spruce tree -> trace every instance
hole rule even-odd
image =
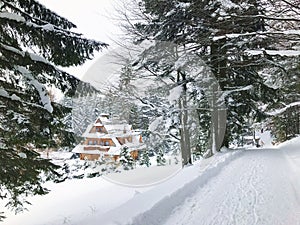
[[[219,143],[218,146],[213,147],[213,143],[209,144],[217,152],[222,145],[227,146],[237,138],[246,132],[250,132],[249,116],[251,121],[259,122],[267,116],[263,106],[274,107],[280,99],[281,92],[268,81],[279,75],[276,71],[283,67],[281,61],[277,61],[274,55],[286,54],[283,50],[297,50],[299,46],[299,6],[288,1],[233,0],[228,2],[204,0],[168,1],[143,0],[138,2],[144,19],[135,23],[135,29],[132,33],[135,42],[153,40],[152,44],[140,57],[144,69],[149,71],[159,79],[167,77],[183,86],[183,96],[189,96],[189,86],[197,84],[194,77],[184,74],[177,68],[167,64],[158,47],[161,42],[167,41],[177,45],[177,50],[198,55],[210,68],[218,82],[222,95],[220,99],[213,99],[211,106],[212,110],[211,116],[212,120],[210,135],[214,137],[212,142]],[[226,125],[227,125],[225,136],[223,142],[220,124],[222,120],[218,107],[219,101],[224,101],[228,110]],[[187,116],[188,111],[183,109],[187,106],[183,97],[182,113]],[[172,72],[179,72],[178,77],[172,76]],[[155,46],[157,51],[148,51]],[[184,118],[181,124],[188,124]],[[189,139],[182,136],[180,141]],[[188,147],[188,142],[186,146],[182,145],[181,149]],[[286,17],[282,16],[282,12],[286,12]],[[151,54],[156,53],[156,58]]]
[[[143,152],[142,150],[142,153],[140,157],[139,162],[140,165],[144,165],[148,167],[151,165],[150,159],[149,156],[148,150],[144,150]]]
[[[124,169],[127,170],[133,169],[134,161],[133,157],[131,155],[127,146],[125,146],[121,149],[120,156],[119,161],[120,161]]]
[[[300,101],[299,103],[300,95],[300,82],[299,84],[300,77],[300,68],[299,59],[295,58],[294,60],[288,59],[287,57],[283,57],[288,65],[285,65],[286,71],[286,75],[282,77],[282,83],[278,89],[281,94],[281,99],[276,105],[275,109],[269,109],[269,116],[273,120],[268,124],[277,140],[277,142],[282,142],[290,139],[300,134]]]
[[[162,150],[163,149],[159,149],[157,153],[156,160],[158,166],[162,166],[166,165],[166,159],[164,158],[164,154]]]
[[[35,0],[0,0],[0,109],[0,117],[1,121],[0,130],[0,197],[8,201],[7,207],[13,208],[17,212],[22,210],[26,201],[22,198],[31,195],[43,195],[49,191],[41,186],[45,180],[54,179],[59,179],[59,174],[55,171],[57,167],[48,161],[40,158],[34,151],[38,148],[65,146],[72,145],[74,141],[74,134],[64,125],[64,117],[69,113],[70,109],[52,101],[47,89],[54,86],[67,96],[72,96],[80,83],[78,79],[60,69],[61,67],[77,66],[92,58],[94,52],[102,49],[106,44],[85,38],[81,35],[72,31],[76,26],[69,21],[46,8]]]

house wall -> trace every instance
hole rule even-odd
[[[113,157],[114,161],[117,161],[118,160],[120,156],[118,155],[114,155]]]
[[[100,139],[100,143],[101,145],[101,141],[104,145],[105,146],[115,146],[115,144],[111,139],[101,138]],[[107,143],[108,141],[109,145],[104,144]]]
[[[89,133],[94,133],[98,132],[99,133],[103,133],[107,134],[108,133],[105,127],[103,126],[96,126],[92,127],[92,128]]]
[[[92,160],[90,161],[94,160],[98,160],[100,156],[99,154],[90,154],[80,153],[80,159],[83,160]]]
[[[132,136],[128,136],[126,137],[118,137],[116,138],[122,146],[124,144],[127,142],[132,142]]]
[[[131,151],[130,153],[132,157],[132,158],[136,160],[138,158],[139,152],[138,150],[133,150],[135,151]]]
[[[99,154],[90,154],[80,153],[80,159],[83,160],[88,160],[92,161],[99,160],[100,156]],[[120,157],[118,155],[114,156],[109,155],[105,154],[104,157],[106,159],[112,159],[114,161],[118,161],[116,160]]]
[[[114,142],[111,139],[107,138],[88,138],[84,141],[84,145],[96,145],[111,146],[115,146]],[[91,142],[93,144],[90,144],[90,140]],[[108,142],[108,145],[105,144]]]
[[[87,138],[84,142],[83,144],[85,145],[99,145],[98,140],[97,138]],[[90,140],[92,143],[93,144],[89,144]],[[96,144],[95,143],[96,141]]]
[[[92,154],[80,153],[80,159],[83,160],[92,160],[90,161],[98,160],[100,156],[99,154]],[[115,155],[113,156],[105,154],[104,157],[104,158],[108,159],[110,158],[114,160],[115,161],[117,161],[118,160],[120,156],[119,155]],[[139,152],[138,150],[133,150],[135,151],[131,151],[130,153],[133,158],[134,159],[136,160],[138,158]]]
[[[110,148],[106,148],[99,146],[84,146],[84,150],[97,150],[106,152],[109,151]]]

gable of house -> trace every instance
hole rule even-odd
[[[104,115],[98,117],[94,123],[90,124],[82,135],[85,139],[83,143],[77,146],[73,151],[80,154],[80,158],[88,159],[93,160],[97,158],[96,155],[101,156],[101,155],[107,157],[107,156],[118,157],[120,154],[123,144],[135,150],[131,151],[134,152],[137,158],[137,153],[139,146],[142,142],[140,133],[133,131],[131,125],[125,123],[113,124],[109,118],[108,114]]]

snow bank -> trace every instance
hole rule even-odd
[[[297,137],[282,143],[277,146],[278,148],[283,149],[285,150],[283,151],[289,151],[293,150],[291,151],[299,150],[300,153],[300,136],[298,137]]]
[[[84,218],[75,224],[85,224],[96,225],[101,223],[106,225],[115,224],[160,224],[171,212],[175,207],[180,205],[184,199],[192,194],[200,187],[206,184],[207,181],[221,172],[223,167],[224,166],[239,156],[242,151],[232,151],[225,153],[221,153],[211,158],[204,160],[182,170],[175,176],[169,180],[142,194],[137,193],[133,198],[124,204],[104,214],[96,213],[94,215]],[[150,215],[156,215],[155,218]]]
[[[116,185],[105,180],[101,177],[96,178],[68,180],[62,183],[57,184],[49,183],[45,186],[52,191],[44,196],[35,196],[28,199],[32,205],[28,206],[28,211],[16,215],[4,208],[3,202],[0,201],[0,205],[1,211],[6,210],[5,215],[7,217],[1,225],[16,225],[20,224],[25,225],[46,225],[75,224],[74,222],[90,216],[94,216],[94,214],[102,214],[117,207],[132,198],[137,193],[136,189],[122,186]],[[143,192],[150,188],[139,188],[138,192]],[[81,224],[89,224],[85,222]],[[95,224],[103,224],[99,222]]]

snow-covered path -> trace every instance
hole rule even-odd
[[[300,159],[285,153],[284,149],[274,150],[256,150],[246,151],[239,157],[223,168],[222,172],[217,176],[211,179],[205,186],[201,187],[189,197],[185,199],[184,203],[178,208],[174,209],[171,215],[164,222],[164,224],[219,224],[236,224],[240,225],[245,224],[300,224],[300,187],[299,183],[300,177]]]

